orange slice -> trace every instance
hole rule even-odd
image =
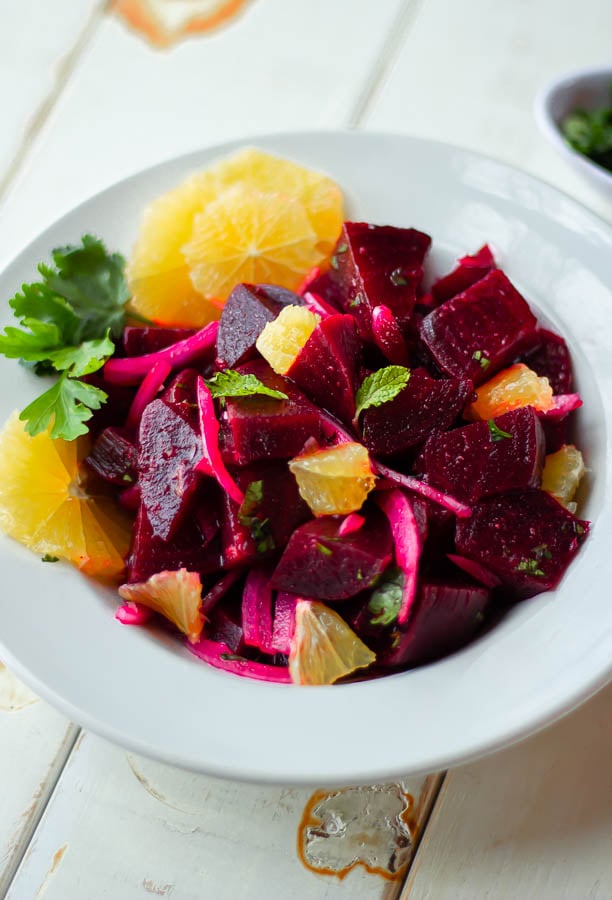
[[[585,471],[584,461],[581,452],[573,445],[565,445],[558,451],[546,456],[542,477],[542,489],[553,495],[563,506],[570,507]]]
[[[256,341],[256,347],[277,374],[284,374],[288,371],[320,320],[317,315],[304,307],[290,305],[283,308],[275,320],[267,323]]]
[[[88,494],[80,473],[79,458],[83,453],[84,442],[52,440],[48,431],[32,437],[25,432],[23,423],[15,411],[0,433],[0,531],[14,538],[38,554],[67,559],[88,574],[103,577],[115,577],[123,571],[130,540],[129,523],[107,497],[94,498]]]
[[[553,405],[553,391],[547,378],[538,376],[535,372],[522,363],[518,363],[500,372],[476,390],[477,398],[466,410],[465,417],[472,420],[487,420],[521,407],[530,406],[541,411],[550,410]]]
[[[296,619],[294,635],[291,644],[289,659],[289,669],[292,681],[297,684],[320,685],[329,685],[359,669],[368,667],[375,662],[376,656],[360,639],[344,620],[334,611],[319,601],[300,600],[296,607]]]
[[[371,468],[368,452],[360,443],[348,442],[329,449],[321,450],[299,456],[289,462],[289,467],[296,479],[300,494],[315,515],[346,514],[360,509],[375,484],[376,480]]]
[[[153,575],[145,582],[122,585],[119,589],[119,594],[124,600],[140,603],[161,614],[170,621],[194,643],[200,638],[204,623],[204,618],[201,612],[202,586],[199,573],[190,572],[183,568],[177,571],[164,571]]]

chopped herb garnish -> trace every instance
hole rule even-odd
[[[564,137],[573,149],[586,156],[605,168],[612,171],[612,85],[610,85],[610,93],[611,99],[608,105],[603,105],[594,110],[577,109],[573,111],[562,120],[561,127]]]
[[[548,548],[548,544],[543,544],[533,549],[533,553],[536,560],[546,559],[548,560],[552,559],[552,554]]]
[[[472,358],[476,361],[478,361],[482,369],[485,370],[490,366],[490,360],[486,356],[482,350],[477,350],[472,354]]]
[[[41,559],[42,562],[47,563],[54,563],[59,561],[59,557],[46,553]]]
[[[257,553],[263,553],[275,549],[276,545],[270,529],[270,522],[268,518],[261,520],[256,517],[252,517],[248,526],[252,537],[255,542]]]
[[[390,280],[394,286],[407,286],[409,282],[408,281],[402,272],[401,268],[396,268],[398,269],[393,270],[390,276]]]
[[[244,499],[239,510],[239,521],[246,517],[252,516],[255,511],[263,499],[263,480],[251,481],[246,490]]]
[[[360,291],[355,296],[348,304],[350,308],[355,308],[361,305],[364,299]]]
[[[363,411],[373,406],[377,407],[394,399],[408,383],[410,376],[410,370],[404,366],[392,365],[380,369],[366,377],[358,390],[355,399],[356,405],[355,422]]]
[[[335,253],[336,255],[345,253],[348,249],[348,245],[346,242],[342,242],[336,249]]]
[[[333,556],[333,551],[329,548],[323,544],[318,541],[316,545],[318,551],[325,556]]]
[[[275,548],[276,544],[270,530],[270,523],[268,518],[260,518],[254,514],[263,499],[263,481],[259,480],[250,483],[247,488],[244,499],[238,512],[238,519],[241,525],[249,529],[251,536],[255,543],[257,552],[264,553]]]
[[[335,254],[331,256],[330,263],[331,267],[335,270],[338,270],[339,265],[338,262],[337,256]]]
[[[368,611],[375,617],[370,620],[371,625],[380,625],[387,626],[395,623],[402,605],[404,577],[402,570],[397,567],[393,567],[385,573],[381,582],[372,593],[368,605]]]
[[[527,574],[538,576],[545,576],[545,572],[540,568],[538,559],[521,559],[515,568],[515,571],[529,573]]]
[[[261,395],[283,400],[289,399],[285,393],[268,387],[264,384],[253,374],[243,374],[231,369],[216,373],[216,374],[206,382],[213,398],[238,397]]]
[[[132,476],[127,473],[126,473],[122,476],[121,480],[126,483],[131,483],[134,481],[133,480]]]
[[[358,569],[356,573],[356,577],[357,581],[362,581],[364,576],[363,577],[363,573],[361,569]]]
[[[488,424],[489,431],[492,442],[497,442],[506,439],[510,439],[514,436],[510,433],[504,431],[498,427],[495,423],[493,419],[489,419],[487,424]]]
[[[228,653],[220,653],[220,659],[227,661],[246,661],[245,657],[236,654]]]

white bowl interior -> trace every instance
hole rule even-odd
[[[558,589],[516,606],[501,622],[463,650],[435,664],[373,681],[316,689],[255,683],[211,669],[191,657],[178,642],[161,632],[121,627],[114,619],[115,597],[64,565],[47,566],[8,539],[0,540],[0,560],[5,584],[0,600],[0,654],[30,685],[78,721],[118,743],[168,762],[222,776],[281,783],[348,783],[437,770],[496,749],[543,726],[606,683],[612,656],[611,554],[610,458],[612,377],[612,239],[610,229],[570,199],[518,171],[471,153],[434,143],[402,137],[353,133],[328,133],[257,138],[256,144],[330,173],[344,188],[352,214],[374,222],[420,227],[434,236],[431,270],[445,271],[455,257],[490,242],[506,272],[537,310],[541,320],[567,338],[574,360],[577,383],[585,402],[578,418],[577,435],[590,471],[580,514],[595,521],[592,533]],[[36,262],[47,257],[49,249],[93,230],[111,246],[128,252],[145,203],[235,144],[172,161],[137,175],[84,203],[35,240],[0,278],[0,289],[6,297],[33,275]],[[13,363],[0,359],[0,419],[27,402],[41,384]]]

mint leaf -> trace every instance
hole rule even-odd
[[[375,617],[370,620],[370,624],[388,626],[396,621],[402,605],[404,577],[402,570],[397,567],[393,567],[385,573],[381,582],[372,593],[368,605],[368,611]]]
[[[25,429],[32,436],[44,431],[52,424],[51,437],[72,440],[89,431],[84,424],[92,417],[93,411],[100,408],[107,398],[107,394],[102,390],[78,380],[69,378],[67,373],[63,373],[55,384],[25,408],[20,415],[20,419],[26,422]]]
[[[406,385],[410,377],[410,370],[404,366],[392,365],[383,368],[367,376],[358,390],[356,396],[356,405],[355,422],[363,411],[373,406],[377,407],[394,399]]]
[[[514,436],[510,433],[504,431],[498,427],[495,423],[493,419],[489,419],[487,423],[488,425],[490,436],[492,442],[498,442],[504,439],[510,439]]]
[[[229,369],[214,375],[206,383],[212,394],[213,398],[230,397],[241,397],[259,395],[266,396],[281,400],[288,399],[287,395],[281,392],[270,388],[265,385],[255,376],[251,374],[244,375],[234,370]]]

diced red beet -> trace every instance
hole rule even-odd
[[[206,627],[206,636],[212,641],[224,644],[228,647],[232,654],[240,654],[244,648],[243,632],[240,611],[235,610],[233,604],[225,604],[215,608],[212,614],[210,622]]]
[[[435,305],[440,304],[469,288],[496,267],[495,259],[489,247],[485,244],[474,255],[467,255],[459,259],[456,267],[450,273],[434,282],[431,291],[432,298]]]
[[[140,326],[125,326],[123,333],[123,347],[126,356],[137,356],[156,352],[195,334],[195,329]]]
[[[488,495],[501,493],[514,488],[539,487],[545,450],[545,440],[542,427],[532,407],[524,407],[499,416],[489,422],[479,422],[444,433],[435,433],[427,441],[419,459],[418,468],[426,477],[428,482],[462,500],[471,504]]]
[[[589,523],[579,520],[543,490],[514,491],[484,499],[474,507],[472,517],[457,522],[456,545],[458,553],[481,564],[499,576],[503,583],[515,589],[522,595],[532,595],[556,586],[588,533]]]
[[[188,510],[200,479],[196,467],[203,455],[202,440],[198,429],[179,414],[161,398],[149,404],[143,414],[140,427],[138,468],[142,502],[147,511],[153,535],[164,540],[170,539]]]
[[[161,398],[176,412],[191,423],[195,429],[199,427],[199,411],[197,401],[197,381],[199,374],[195,368],[189,368],[181,371],[173,377]]]
[[[351,421],[355,412],[355,402],[354,397],[361,355],[361,342],[358,336],[354,318],[348,315],[337,314],[322,320],[315,328],[288,371],[286,375],[299,386],[310,400],[328,410],[344,421]]]
[[[384,571],[391,559],[392,541],[390,530],[384,516],[375,509],[368,513],[366,523],[359,531],[343,536],[338,535],[343,518],[327,516],[306,523],[295,530],[272,576],[271,584],[274,588],[312,598],[330,601],[346,599],[369,587],[378,575]]]
[[[475,385],[481,384],[513,360],[533,336],[537,323],[527,303],[501,270],[495,269],[464,292],[447,301],[423,318],[420,327],[421,338],[439,368],[448,375],[472,379]]]
[[[334,308],[335,312],[341,311],[343,307],[343,295],[341,287],[337,282],[333,280],[329,272],[321,272],[320,267],[314,267],[305,277],[298,288],[298,293],[304,297],[307,293],[311,293],[321,298],[327,304]]]
[[[196,571],[203,575],[220,570],[222,566],[220,546],[216,539],[206,545],[196,519],[187,515],[181,526],[168,542],[154,535],[145,507],[141,504],[133,530],[132,545],[128,559],[128,583],[144,582],[152,575],[163,570],[174,571],[184,567],[190,571]]]
[[[479,563],[456,554],[447,554],[448,559],[464,572],[478,582],[486,587],[491,588],[498,587],[502,583],[498,576],[491,572]]]
[[[101,431],[94,443],[90,453],[85,461],[92,470],[105,481],[118,486],[125,487],[136,481],[136,472],[138,461],[138,453],[136,445],[128,438],[122,429],[109,427]]]
[[[361,335],[366,338],[370,338],[372,313],[375,307],[382,304],[390,309],[403,329],[410,320],[423,274],[423,263],[431,243],[430,236],[411,228],[399,228],[391,226],[376,226],[361,222],[345,222],[332,259],[335,270],[329,274],[340,287],[342,307],[346,312],[355,316]]]
[[[333,307],[323,298],[319,295],[308,291],[303,295],[306,308],[322,319],[325,319],[332,315],[336,315],[339,311]]]
[[[245,494],[253,484],[261,483],[261,489],[257,492],[261,497],[249,514],[266,523],[276,548],[284,547],[296,527],[313,517],[310,509],[299,493],[296,480],[284,461],[276,462],[261,461],[240,469],[236,469],[233,473],[239,486]]]
[[[288,459],[299,454],[309,437],[320,441],[323,435],[323,427],[320,413],[290,381],[274,373],[264,361],[258,360],[241,366],[239,371],[245,374],[252,373],[267,386],[287,394],[288,400],[280,400],[262,396],[226,399],[222,421],[229,434],[224,436],[226,453],[228,438],[236,465],[246,465],[257,460]]]
[[[471,398],[473,389],[472,382],[467,379],[434,379],[422,369],[414,369],[405,388],[392,400],[380,406],[367,409],[361,416],[363,439],[366,446],[374,455],[390,456],[407,450],[422,443],[436,430],[444,431],[451,426]]]
[[[238,579],[243,575],[239,570],[230,570],[222,575],[206,592],[203,597],[200,609],[203,616],[208,620],[222,599],[226,596]]]
[[[486,587],[461,579],[450,581],[428,578],[421,581],[417,598],[412,614],[405,628],[394,633],[396,644],[378,655],[379,664],[389,667],[410,666],[430,661],[453,652],[468,643],[481,626],[491,593]]]
[[[275,651],[281,653],[288,655],[290,652],[290,646],[295,627],[295,616],[297,603],[302,598],[298,595],[280,591],[276,595],[274,613],[272,640],[272,646]]]
[[[572,391],[573,378],[571,358],[566,343],[562,337],[550,331],[540,328],[537,332],[538,345],[535,349],[523,355],[522,360],[541,377],[547,377],[553,389],[553,394],[568,394]]]
[[[304,305],[301,297],[286,289],[271,285],[238,284],[232,291],[225,304],[220,318],[217,339],[217,360],[219,366],[232,368],[253,356],[255,351],[255,343],[266,324],[275,319],[285,305]]]

